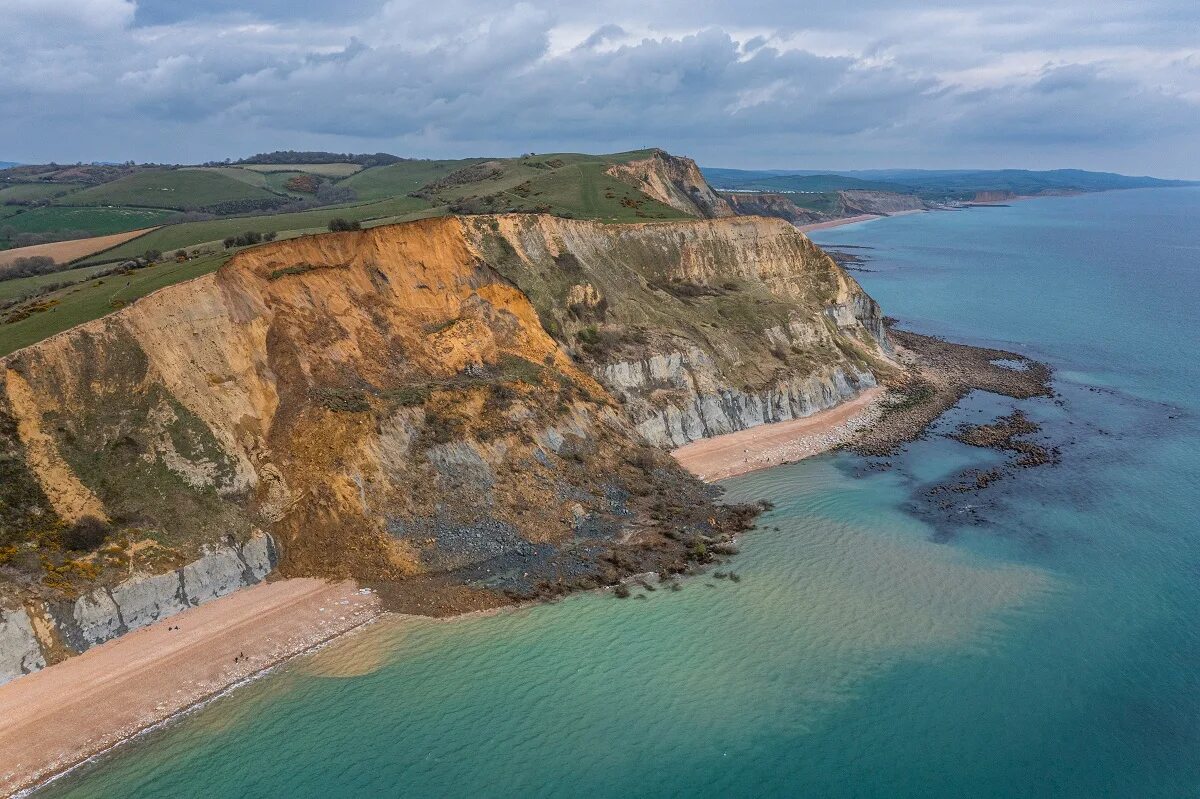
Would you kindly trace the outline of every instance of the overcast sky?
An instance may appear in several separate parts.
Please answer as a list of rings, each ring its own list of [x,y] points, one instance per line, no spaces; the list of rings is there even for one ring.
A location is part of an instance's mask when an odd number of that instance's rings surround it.
[[[1200,2],[1194,0],[984,0],[978,2],[751,0],[592,0],[586,3],[437,0],[0,0],[0,161],[148,160],[193,162],[277,149],[379,150],[416,157],[518,154],[527,151],[613,151],[655,145],[714,166],[757,168],[989,167],[1074,167],[1200,179]]]

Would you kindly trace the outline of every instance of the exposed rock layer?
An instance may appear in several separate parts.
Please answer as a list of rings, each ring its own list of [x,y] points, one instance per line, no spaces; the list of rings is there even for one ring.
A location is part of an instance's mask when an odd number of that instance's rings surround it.
[[[442,219],[278,242],[242,252],[216,274],[165,289],[121,310],[0,360],[0,601],[5,607],[41,603],[49,610],[28,618],[36,636],[43,621],[60,657],[261,577],[245,553],[211,550],[199,566],[186,564],[229,537],[245,542],[256,529],[271,532],[285,576],[352,577],[384,586],[409,609],[445,613],[614,580],[631,570],[683,568],[690,553],[744,523],[744,513],[714,505],[714,494],[653,448],[817,411],[853,395],[892,367],[876,303],[805,236],[779,220],[740,218],[623,226],[525,215]],[[111,545],[79,557],[65,533],[85,515],[111,521]],[[154,555],[156,576],[127,585],[121,552],[141,540]],[[700,178],[684,168],[675,187],[715,214],[722,208],[686,186]],[[6,616],[2,634],[20,650],[26,626]],[[2,668],[20,671],[31,661],[19,655]]]
[[[735,213],[726,200],[709,186],[695,162],[688,158],[671,155],[661,150],[654,150],[651,157],[614,165],[607,169],[609,173],[635,186],[648,196],[687,214],[703,218],[713,218],[731,216]]]
[[[163,574],[134,576],[114,586],[97,588],[71,601],[32,602],[26,607],[0,611],[0,684],[17,677],[43,668],[57,656],[82,652],[97,645],[263,580],[277,565],[277,552],[269,535],[259,533],[242,544],[230,542],[208,549],[200,558],[178,569]]]

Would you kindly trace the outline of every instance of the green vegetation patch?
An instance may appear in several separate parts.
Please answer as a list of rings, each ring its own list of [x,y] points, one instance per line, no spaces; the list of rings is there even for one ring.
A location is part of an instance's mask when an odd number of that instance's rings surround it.
[[[208,168],[147,170],[74,193],[69,198],[72,205],[117,205],[184,210],[195,210],[223,203],[246,200],[270,200],[277,197],[270,192]]]
[[[80,359],[76,381],[77,395],[83,400],[68,412],[46,414],[47,428],[55,431],[59,452],[81,481],[99,497],[117,524],[152,531],[154,539],[171,546],[213,539],[226,534],[248,532],[249,523],[237,504],[223,500],[218,491],[229,489],[236,473],[234,461],[225,454],[209,429],[155,381],[147,382],[148,358],[133,339],[120,331],[111,331],[101,339],[84,334],[79,340]]]
[[[0,184],[0,203],[32,202],[52,199],[64,196],[81,187],[84,184],[58,183],[25,183],[8,185]]]
[[[360,200],[370,200],[406,195],[443,178],[463,168],[480,162],[485,159],[460,159],[462,160],[405,161],[390,165],[367,169],[343,181],[338,185],[353,189]]]
[[[383,201],[334,206],[294,213],[255,215],[169,225],[136,240],[87,259],[84,263],[96,263],[136,257],[150,247],[167,252],[214,242],[220,242],[227,236],[241,234],[249,230],[256,230],[260,232],[277,231],[282,239],[292,234],[324,232],[331,218],[339,217],[362,222],[373,221],[380,223],[401,220],[412,214],[435,213],[426,201],[408,197],[395,197]]]
[[[53,526],[58,520],[53,508],[41,488],[40,484],[26,466],[24,450],[19,440],[15,422],[8,407],[6,394],[0,389],[0,547],[5,547],[25,540],[31,528]]]
[[[0,221],[0,236],[11,229],[12,233],[48,233],[64,231],[79,231],[89,236],[99,236],[130,231],[162,224],[174,214],[170,211],[141,208],[105,208],[53,206],[29,209]]]
[[[80,324],[100,318],[125,305],[158,289],[216,271],[229,257],[224,254],[180,262],[159,263],[121,276],[100,277],[80,282],[39,298],[39,302],[52,301],[56,303],[53,307],[15,322],[0,325],[0,357]]]
[[[268,280],[273,281],[290,276],[296,276],[319,270],[330,269],[342,269],[349,268],[344,264],[315,264],[303,263],[289,267],[273,270],[268,276]]]

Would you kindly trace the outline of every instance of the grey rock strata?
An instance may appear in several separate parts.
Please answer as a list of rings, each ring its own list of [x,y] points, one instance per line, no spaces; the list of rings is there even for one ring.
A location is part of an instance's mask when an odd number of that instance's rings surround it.
[[[48,603],[41,613],[62,643],[77,653],[209,601],[262,581],[277,566],[278,556],[274,542],[269,535],[260,532],[243,544],[228,543],[208,549],[200,558],[179,569],[159,575],[134,577],[110,588],[98,588],[71,602]],[[44,642],[39,641],[26,609],[0,610],[0,684],[45,667]]]

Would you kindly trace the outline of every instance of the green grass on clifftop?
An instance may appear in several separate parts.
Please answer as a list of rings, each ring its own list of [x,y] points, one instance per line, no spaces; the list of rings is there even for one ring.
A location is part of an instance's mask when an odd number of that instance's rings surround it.
[[[406,197],[396,197],[381,201],[342,206],[332,206],[295,213],[225,218],[166,226],[137,239],[86,259],[84,263],[101,263],[136,257],[151,248],[166,252],[213,242],[220,243],[225,237],[249,231],[262,232],[275,231],[285,238],[288,234],[311,233],[326,231],[329,221],[336,217],[365,223],[404,220],[440,213],[423,200]]]
[[[229,255],[221,254],[182,263],[165,262],[126,274],[88,279],[38,298],[45,308],[19,321],[8,323],[0,322],[0,357],[73,327],[102,317],[161,288],[213,272],[228,260]],[[46,277],[71,280],[76,270],[72,271]]]

